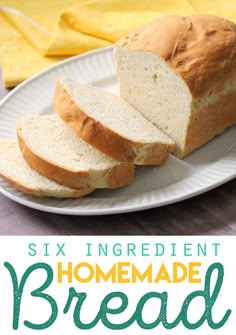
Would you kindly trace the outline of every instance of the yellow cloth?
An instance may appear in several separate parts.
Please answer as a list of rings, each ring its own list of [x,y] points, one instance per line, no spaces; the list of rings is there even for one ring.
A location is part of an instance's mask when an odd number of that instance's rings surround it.
[[[178,14],[209,13],[222,16],[236,22],[236,0],[152,0],[50,0],[24,0],[0,0],[0,56],[5,87],[12,87],[41,70],[69,56],[81,53],[92,49],[106,46],[113,43],[129,31],[147,23],[158,17],[169,14]]]

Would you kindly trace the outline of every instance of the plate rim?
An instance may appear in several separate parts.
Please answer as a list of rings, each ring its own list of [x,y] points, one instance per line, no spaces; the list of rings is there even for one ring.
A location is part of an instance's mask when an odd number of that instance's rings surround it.
[[[109,215],[135,212],[142,211],[155,208],[162,207],[184,201],[200,195],[212,190],[234,179],[236,177],[233,175],[229,175],[227,178],[220,180],[216,183],[213,183],[205,187],[193,192],[185,193],[180,196],[176,199],[170,200],[164,200],[162,201],[143,204],[125,207],[108,208],[104,209],[83,209],[78,211],[78,209],[69,209],[57,207],[49,206],[42,204],[38,204],[19,197],[10,193],[6,192],[0,185],[0,193],[17,203],[30,208],[45,212],[56,214],[75,216],[94,216]]]

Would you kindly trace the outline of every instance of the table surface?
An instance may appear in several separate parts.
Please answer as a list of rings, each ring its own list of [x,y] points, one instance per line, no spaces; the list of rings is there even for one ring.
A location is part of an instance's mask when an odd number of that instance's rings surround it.
[[[236,235],[236,179],[235,179],[217,188],[199,196],[174,204],[158,208],[133,213],[102,216],[70,216],[60,215],[43,212],[28,208],[14,202],[0,194],[0,235]],[[3,88],[2,82],[0,78],[0,99],[4,97],[9,91]]]

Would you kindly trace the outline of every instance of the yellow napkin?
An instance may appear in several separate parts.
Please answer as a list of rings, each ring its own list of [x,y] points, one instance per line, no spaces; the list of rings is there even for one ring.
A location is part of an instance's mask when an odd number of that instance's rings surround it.
[[[129,31],[147,23],[161,16],[171,14],[191,14],[199,12],[210,13],[224,17],[236,22],[236,0],[167,0],[163,1],[159,0],[76,0],[39,0],[35,1],[23,0],[0,0],[0,56],[5,87],[12,87],[41,70],[69,56],[112,44]]]

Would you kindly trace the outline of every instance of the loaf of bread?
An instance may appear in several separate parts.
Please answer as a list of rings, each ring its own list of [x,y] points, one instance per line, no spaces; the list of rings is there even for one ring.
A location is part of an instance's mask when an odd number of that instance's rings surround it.
[[[94,190],[90,188],[73,189],[59,184],[41,175],[29,167],[25,161],[19,149],[17,141],[11,140],[0,140],[0,176],[8,183],[13,186],[17,189],[25,193],[32,194],[39,196],[62,198],[77,198],[90,193]]]
[[[120,95],[174,141],[176,145],[175,152],[176,156],[182,158],[231,126],[236,124],[236,24],[215,16],[201,14],[183,17],[179,16],[169,16],[161,18],[150,24],[127,35],[116,44],[114,52],[120,87]]]
[[[17,130],[19,145],[23,155],[29,166],[45,177],[72,188],[88,187],[95,188],[114,188],[126,185],[132,182],[134,175],[134,168],[133,164],[125,163],[121,163],[105,155],[79,138],[57,115],[22,115],[19,119]]]
[[[164,134],[123,99],[110,93],[101,90],[91,85],[79,83],[69,77],[65,77],[58,80],[55,90],[54,97],[54,105],[56,110],[59,115],[71,128],[80,137],[88,143],[102,152],[119,161],[123,162],[134,163],[138,165],[144,165],[151,164],[156,165],[164,163],[168,157],[170,152],[174,150],[174,143]]]

